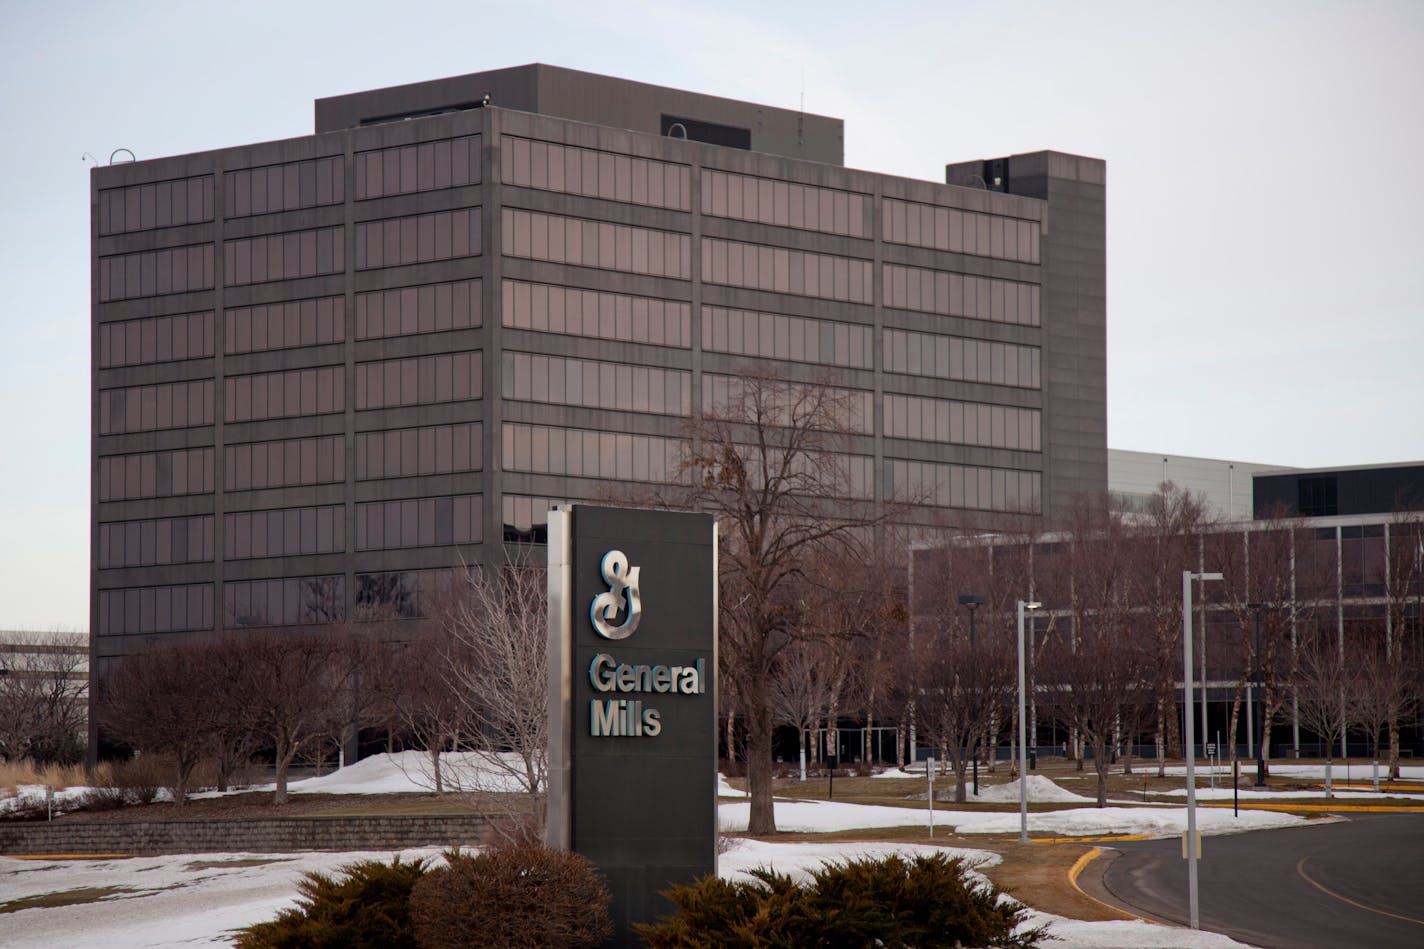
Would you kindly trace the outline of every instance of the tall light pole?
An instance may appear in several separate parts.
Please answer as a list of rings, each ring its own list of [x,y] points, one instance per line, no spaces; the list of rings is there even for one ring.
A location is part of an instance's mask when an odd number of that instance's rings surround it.
[[[975,615],[977,607],[984,602],[984,597],[973,594],[965,594],[958,597],[959,604],[964,606],[968,609],[969,617],[969,641],[971,655],[973,651],[975,637]],[[973,756],[973,793],[976,798],[979,794],[979,775],[978,770],[979,756],[977,741],[979,736],[975,735],[972,740]]]
[[[1193,718],[1192,639],[1191,619],[1192,615],[1191,580],[1223,580],[1221,572],[1199,573],[1183,571],[1182,579],[1183,589],[1184,721],[1186,752],[1186,771],[1188,815],[1186,847],[1188,864],[1189,914],[1191,928],[1199,929],[1198,870],[1195,785],[1194,764],[1195,739]]]
[[[1027,750],[1025,654],[1024,610],[1035,610],[1041,607],[1040,602],[1019,600],[1017,604],[1018,693],[1019,715],[1019,772],[1020,794],[1020,843],[1027,844],[1029,841],[1027,829]]]
[[[1255,612],[1254,662],[1256,701],[1258,705],[1258,738],[1256,746],[1257,760],[1255,787],[1264,787],[1266,783],[1265,777],[1264,744],[1266,725],[1264,718],[1264,701],[1263,668],[1261,660],[1262,612],[1270,608],[1270,604],[1257,602],[1248,603],[1248,608]]]

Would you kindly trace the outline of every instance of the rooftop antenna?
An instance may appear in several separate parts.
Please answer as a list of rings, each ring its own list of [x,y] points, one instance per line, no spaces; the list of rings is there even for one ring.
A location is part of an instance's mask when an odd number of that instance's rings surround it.
[[[108,164],[112,165],[116,163],[115,158],[121,153],[127,153],[128,157],[127,162],[131,162],[136,161],[136,156],[133,151],[125,147],[121,147],[113,150],[110,155]]]
[[[97,167],[99,163],[98,159],[89,152],[86,151],[81,154],[81,162],[87,160],[94,163],[92,164]]]
[[[801,71],[801,79],[800,102],[798,117],[798,143],[804,147],[805,142],[804,133],[804,121],[805,111],[804,107],[805,93],[805,68],[803,63]]]

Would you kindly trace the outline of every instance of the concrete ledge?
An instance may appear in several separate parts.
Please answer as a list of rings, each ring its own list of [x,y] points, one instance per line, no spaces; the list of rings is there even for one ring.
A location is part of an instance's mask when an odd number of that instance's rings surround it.
[[[479,841],[487,821],[480,815],[437,816],[339,817],[304,817],[246,820],[179,820],[142,822],[74,821],[0,823],[0,854],[148,854],[227,852],[271,852],[385,850],[410,847],[469,845]]]

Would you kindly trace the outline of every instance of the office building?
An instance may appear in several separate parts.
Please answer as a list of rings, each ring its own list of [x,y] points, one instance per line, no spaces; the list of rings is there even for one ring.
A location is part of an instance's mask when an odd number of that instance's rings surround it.
[[[418,616],[433,577],[460,562],[478,563],[506,542],[539,540],[549,502],[609,498],[616,489],[675,480],[686,423],[757,370],[840,389],[853,410],[842,463],[851,501],[913,500],[912,524],[990,524],[1013,511],[1051,518],[1077,493],[1105,488],[1104,162],[1050,151],[947,166],[947,185],[844,168],[841,120],[535,64],[318,100],[311,136],[97,168],[92,172],[93,366],[92,668],[173,635],[352,622],[377,605]]]

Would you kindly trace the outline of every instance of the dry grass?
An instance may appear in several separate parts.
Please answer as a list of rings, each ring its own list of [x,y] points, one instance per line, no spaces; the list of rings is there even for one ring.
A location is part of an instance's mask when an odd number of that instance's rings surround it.
[[[53,785],[57,790],[77,786],[89,786],[93,783],[83,765],[46,765],[37,769],[31,760],[0,762],[0,791],[9,796],[17,795],[20,785]],[[100,769],[107,767],[101,764]]]

